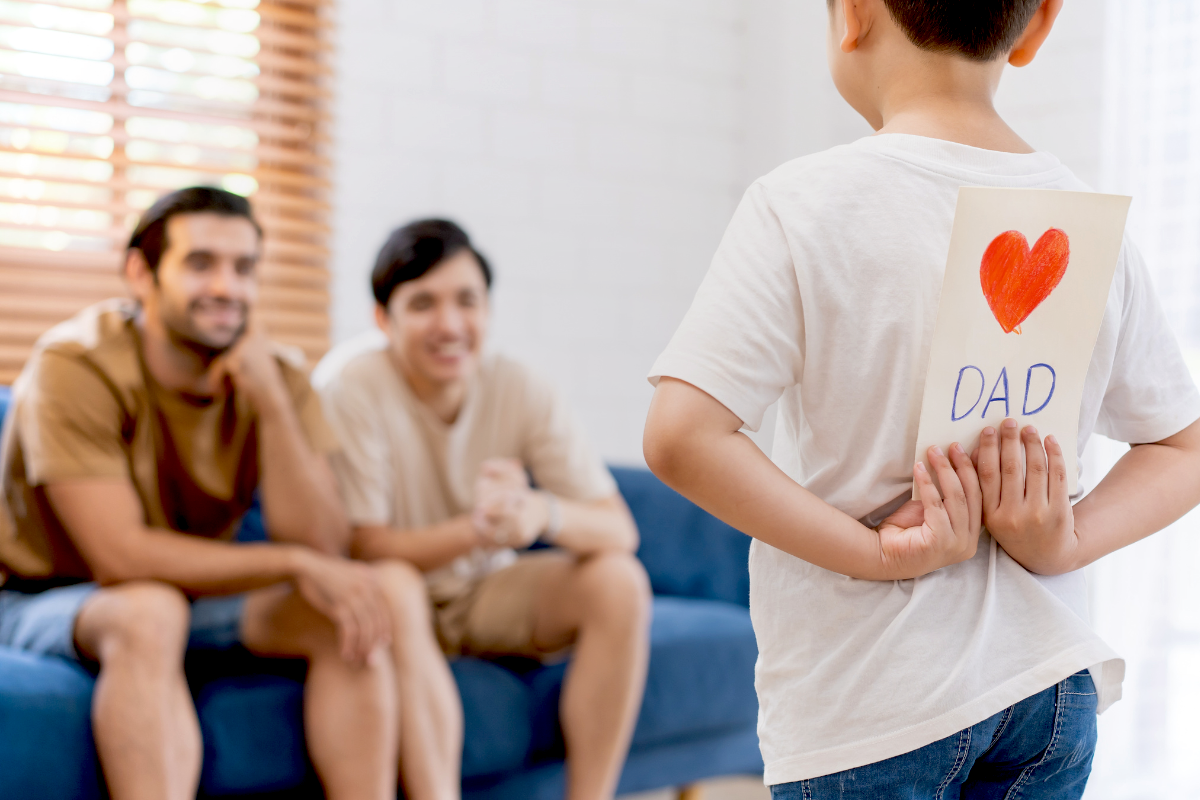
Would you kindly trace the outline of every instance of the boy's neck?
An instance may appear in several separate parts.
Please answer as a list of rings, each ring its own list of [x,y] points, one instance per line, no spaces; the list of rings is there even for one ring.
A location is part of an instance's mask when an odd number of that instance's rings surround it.
[[[878,133],[904,133],[945,140],[988,150],[1015,153],[1036,152],[1008,126],[995,109],[994,98],[1005,65],[1003,61],[984,63],[976,62],[954,55],[918,50],[902,38],[898,31],[878,47],[871,70],[874,74],[863,99],[867,107],[859,109]]]
[[[909,134],[948,141],[987,150],[1023,154],[1034,153],[1034,149],[1023,140],[1004,122],[991,103],[975,103],[945,96],[931,95],[912,98],[905,102],[895,104],[882,115],[883,123],[875,134]]]

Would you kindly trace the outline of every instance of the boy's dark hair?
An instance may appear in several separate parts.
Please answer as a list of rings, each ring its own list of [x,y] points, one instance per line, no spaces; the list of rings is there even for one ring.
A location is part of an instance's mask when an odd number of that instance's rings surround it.
[[[218,188],[201,186],[184,188],[163,196],[144,212],[129,241],[128,248],[141,250],[151,272],[156,273],[163,253],[167,249],[166,224],[171,217],[181,214],[196,213],[212,213],[225,216],[246,218],[253,226],[261,240],[263,234],[261,227],[254,217],[248,200],[244,197]]]
[[[479,263],[486,285],[490,289],[492,282],[492,272],[487,260],[472,245],[466,232],[454,222],[443,219],[424,219],[411,222],[392,231],[379,252],[371,277],[373,293],[378,304],[386,307],[393,293],[400,284],[420,278],[446,259],[454,256],[464,250],[471,252]]]
[[[969,59],[982,62],[992,61],[1008,54],[1043,0],[883,0],[893,19],[917,47],[930,51],[957,53]],[[830,7],[837,0],[829,0]]]

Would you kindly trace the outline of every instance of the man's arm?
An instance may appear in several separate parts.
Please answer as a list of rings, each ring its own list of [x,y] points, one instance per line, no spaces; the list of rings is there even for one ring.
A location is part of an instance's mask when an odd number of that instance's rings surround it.
[[[141,502],[127,479],[85,479],[45,485],[45,493],[53,510],[98,582],[105,585],[138,580],[151,580],[169,583],[192,595],[228,594],[252,590],[291,579],[307,601],[337,624],[344,658],[362,661],[376,645],[389,640],[391,627],[386,604],[369,571],[362,565],[327,556],[295,544],[231,544],[148,527],[143,525]]]
[[[619,495],[587,502],[580,502],[548,497],[546,493],[532,490],[520,465],[505,459],[485,463],[480,478],[479,507],[475,513],[461,515],[436,525],[412,529],[397,529],[382,525],[359,525],[354,527],[351,551],[354,557],[366,560],[393,558],[407,560],[423,572],[436,569],[479,547],[528,547],[547,529],[551,516],[550,503],[558,502],[561,527],[553,543],[577,553],[588,554],[611,551],[634,552],[639,542],[636,527],[624,502]]]
[[[1031,425],[1019,432],[1015,420],[1006,420],[999,430],[985,428],[976,457],[984,496],[984,523],[1005,551],[1026,569],[1039,574],[1054,575],[1074,571],[1166,527],[1200,503],[1200,420],[1160,442],[1133,445],[1094,489],[1072,508],[1069,500],[1066,468],[1060,444],[1050,435],[1044,443]],[[1025,454],[1025,469],[1021,465],[1021,451]]]
[[[973,556],[979,535],[979,490],[973,467],[961,448],[951,448],[951,461],[931,447],[930,458],[948,495],[944,502],[920,463],[914,466],[914,477],[922,499],[919,507],[911,503],[874,531],[814,496],[776,467],[749,438],[740,432],[743,422],[713,397],[686,382],[663,377],[655,391],[644,434],[644,453],[650,469],[670,486],[730,525],[776,548],[821,567],[850,577],[874,580],[893,580],[917,577]]]
[[[331,467],[325,458],[313,452],[306,439],[283,376],[264,336],[257,328],[251,327],[227,358],[226,369],[239,389],[245,391],[258,414],[258,440],[260,451],[260,493],[266,529],[272,539],[303,544],[330,555],[344,552],[349,542],[349,528]]]
[[[638,531],[624,499],[619,494],[587,502],[579,502],[556,498],[561,514],[561,530],[554,540],[554,544],[577,553],[584,554],[607,552],[636,552],[639,542]],[[542,503],[547,520],[549,516],[547,499],[543,496]],[[539,522],[538,531],[546,530],[547,522]]]
[[[531,487],[523,464],[515,459],[490,459],[482,464],[476,487],[476,528],[484,538],[499,545],[526,547],[555,525],[553,544],[583,555],[610,552],[636,552],[639,540],[636,525],[623,499],[619,494],[588,501],[569,500]]]
[[[471,515],[461,515],[438,524],[415,529],[398,529],[383,525],[357,525],[353,527],[350,550],[352,557],[368,561],[383,559],[399,559],[407,561],[422,571],[434,570],[487,543],[475,530]]]

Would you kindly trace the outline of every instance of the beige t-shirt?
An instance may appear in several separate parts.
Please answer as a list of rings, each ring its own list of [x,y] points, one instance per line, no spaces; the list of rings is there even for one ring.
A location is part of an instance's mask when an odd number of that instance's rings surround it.
[[[99,302],[44,334],[15,384],[12,405],[5,422],[0,458],[5,503],[0,509],[0,570],[28,580],[90,578],[90,572],[45,499],[44,485],[58,481],[93,478],[129,478],[141,501],[146,525],[204,537],[229,539],[252,500],[259,478],[255,413],[245,397],[230,388],[215,397],[180,395],[148,382],[140,364],[138,339],[133,320],[137,306],[126,299]],[[308,442],[318,453],[329,454],[338,446],[305,375],[302,355],[278,347],[275,354]]]
[[[474,485],[482,462],[490,458],[516,458],[524,464],[539,487],[569,500],[586,501],[613,496],[617,490],[613,478],[595,454],[559,393],[520,363],[499,355],[485,357],[467,392],[462,409],[453,424],[446,424],[415,397],[386,354],[383,334],[374,330],[336,348],[319,364],[312,378],[343,447],[333,460],[352,523],[407,529],[435,525],[474,509]],[[478,549],[427,575],[432,599],[440,604],[461,594],[481,577],[514,561],[512,549]]]

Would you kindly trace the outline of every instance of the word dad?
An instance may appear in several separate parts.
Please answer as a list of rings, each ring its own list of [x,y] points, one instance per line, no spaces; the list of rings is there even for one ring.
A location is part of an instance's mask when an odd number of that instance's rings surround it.
[[[968,365],[960,370],[956,384],[951,407],[951,421],[955,422],[965,419],[975,411],[983,400],[984,391],[987,382],[983,370],[976,366]],[[1049,364],[1039,363],[1028,367],[1021,411],[1022,416],[1030,416],[1038,413],[1047,407],[1053,397],[1056,385],[1056,372]],[[983,407],[980,417],[986,418],[991,405],[995,403],[1004,403],[1004,417],[1011,417],[1009,383],[1006,366],[1001,370]],[[1050,386],[1045,396],[1035,408],[1030,409],[1030,398],[1031,386],[1034,382],[1035,370],[1046,370],[1049,374]],[[973,404],[959,414],[959,409],[969,401],[969,396],[976,374],[978,375],[979,389]],[[968,379],[964,388],[964,375]]]

